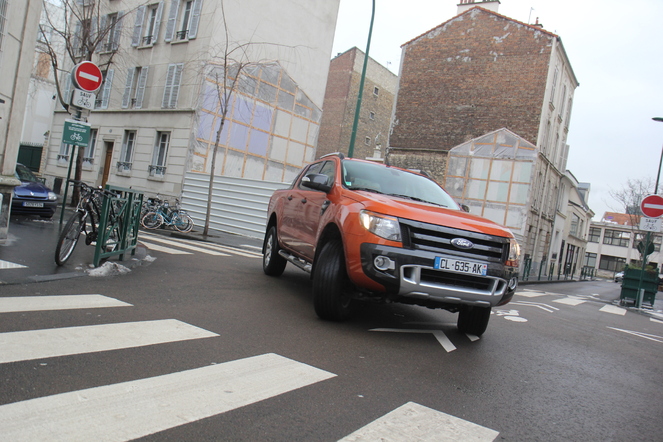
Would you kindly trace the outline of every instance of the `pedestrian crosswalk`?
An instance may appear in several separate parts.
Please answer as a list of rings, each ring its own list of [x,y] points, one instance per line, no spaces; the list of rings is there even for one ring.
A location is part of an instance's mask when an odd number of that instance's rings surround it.
[[[139,235],[139,241],[146,246],[149,250],[159,252],[170,254],[182,254],[201,253],[213,256],[221,256],[225,257],[232,256],[238,256],[250,258],[263,258],[260,253],[233,247],[213,243],[197,241],[193,242],[189,240],[167,237],[157,234],[141,231]]]
[[[44,440],[54,441],[97,440],[128,441],[194,422],[335,378],[337,374],[273,353],[266,353],[216,364],[150,377],[103,385],[0,405],[0,439],[14,442]],[[162,319],[16,331],[0,333],[0,364],[77,355],[203,339],[219,339],[218,334],[175,319]],[[409,402],[342,439],[346,441],[375,440],[414,433],[422,440],[430,440],[445,436],[491,442],[498,436],[498,432],[423,406]],[[93,308],[132,308],[132,304],[98,294],[9,297],[0,298],[0,315]]]

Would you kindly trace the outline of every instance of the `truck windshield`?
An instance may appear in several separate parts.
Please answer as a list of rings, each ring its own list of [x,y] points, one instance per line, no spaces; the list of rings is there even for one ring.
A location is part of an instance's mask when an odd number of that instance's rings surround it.
[[[460,210],[460,208],[447,192],[432,180],[420,175],[407,171],[386,166],[380,164],[346,159],[342,161],[343,171],[343,185],[350,190],[362,190],[405,198],[429,203],[456,210]]]

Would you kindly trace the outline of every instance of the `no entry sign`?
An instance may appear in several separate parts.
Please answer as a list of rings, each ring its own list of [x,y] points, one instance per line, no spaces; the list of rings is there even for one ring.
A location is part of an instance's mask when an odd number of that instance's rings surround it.
[[[663,196],[657,195],[655,194],[646,196],[641,202],[640,207],[643,214],[648,217],[653,218],[657,218],[663,216]]]
[[[97,65],[89,61],[83,61],[75,66],[72,72],[72,79],[75,85],[80,89],[87,92],[95,92],[101,85],[103,80],[101,71]]]

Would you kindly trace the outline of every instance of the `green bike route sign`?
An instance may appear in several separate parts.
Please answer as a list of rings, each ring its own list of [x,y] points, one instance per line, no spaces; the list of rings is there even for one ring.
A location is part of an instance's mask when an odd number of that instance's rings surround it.
[[[65,120],[64,125],[62,141],[63,143],[80,147],[87,147],[89,143],[91,130],[90,128],[90,124],[84,122],[72,120]]]

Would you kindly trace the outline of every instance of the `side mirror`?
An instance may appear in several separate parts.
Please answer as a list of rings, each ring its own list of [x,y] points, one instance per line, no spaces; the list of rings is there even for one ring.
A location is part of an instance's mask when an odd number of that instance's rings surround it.
[[[329,179],[327,175],[319,174],[308,174],[302,178],[301,182],[302,186],[315,190],[319,190],[328,193],[330,192],[332,187],[327,183]]]
[[[470,211],[470,207],[464,204],[460,204],[460,206],[462,210],[463,211],[469,213]]]

